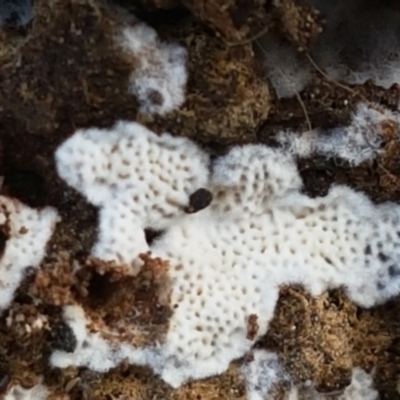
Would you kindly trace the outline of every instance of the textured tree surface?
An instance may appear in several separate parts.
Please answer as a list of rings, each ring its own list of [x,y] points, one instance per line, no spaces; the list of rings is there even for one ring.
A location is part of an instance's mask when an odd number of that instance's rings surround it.
[[[205,145],[214,154],[224,153],[229,145],[254,142],[272,144],[272,133],[280,129],[306,130],[308,126],[326,128],[347,123],[358,102],[368,100],[396,110],[400,91],[396,86],[385,90],[370,82],[349,88],[339,85],[315,69],[311,81],[298,97],[278,99],[273,89],[263,76],[260,60],[263,50],[259,35],[268,31],[285,39],[300,52],[307,51],[322,29],[316,10],[299,2],[286,0],[275,6],[264,0],[156,0],[101,2],[97,0],[35,0],[34,19],[25,27],[6,25],[0,32],[0,173],[4,178],[1,193],[13,196],[34,207],[55,206],[59,211],[63,222],[57,226],[41,269],[26,278],[9,310],[0,317],[0,395],[13,383],[29,387],[41,381],[50,388],[55,399],[161,399],[181,400],[246,399],[245,387],[239,372],[240,360],[221,376],[190,383],[179,389],[172,389],[146,369],[124,365],[103,375],[82,368],[50,369],[47,358],[54,348],[73,348],[74,341],[62,320],[62,305],[80,303],[94,322],[91,328],[122,332],[133,302],[140,317],[141,332],[133,334],[138,345],[155,341],[166,329],[171,310],[167,307],[158,307],[156,290],[169,266],[160,260],[145,257],[145,267],[139,276],[128,279],[119,268],[90,259],[88,255],[95,239],[97,220],[96,210],[74,191],[66,186],[56,174],[53,156],[55,149],[79,127],[107,127],[122,119],[141,122],[156,132],[186,136]],[[400,365],[400,303],[398,299],[370,310],[359,309],[339,290],[314,298],[298,287],[284,287],[268,333],[256,346],[277,351],[284,366],[296,384],[312,381],[320,392],[340,391],[349,383],[352,367],[359,366],[369,371],[375,367],[375,381],[383,399],[399,399],[396,389]],[[140,114],[136,98],[127,91],[130,73],[136,62],[117,51],[113,38],[119,27],[128,21],[130,11],[154,28],[162,40],[173,40],[187,48],[189,79],[185,102],[179,109],[161,117]],[[324,195],[333,183],[345,184],[365,192],[376,202],[400,200],[399,145],[388,128],[383,155],[373,162],[354,168],[318,157],[302,160],[298,165],[310,196]],[[285,399],[285,390],[276,387],[276,399]],[[79,276],[72,276],[75,265],[83,266]],[[157,233],[148,231],[149,241]],[[123,332],[128,341],[132,332]]]

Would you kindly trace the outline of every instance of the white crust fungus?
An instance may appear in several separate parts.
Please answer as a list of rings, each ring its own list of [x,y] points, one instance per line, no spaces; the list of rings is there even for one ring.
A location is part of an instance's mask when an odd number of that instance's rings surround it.
[[[293,158],[281,150],[258,145],[237,147],[214,162],[210,179],[207,172],[208,158],[194,143],[166,135],[159,138],[139,124],[117,124],[114,131],[98,130],[79,131],[58,150],[56,156],[60,175],[95,204],[109,211],[109,222],[101,221],[100,230],[107,229],[114,234],[100,232],[99,246],[108,250],[110,241],[114,251],[96,251],[98,255],[119,261],[118,254],[124,254],[127,261],[135,258],[143,244],[136,238],[143,236],[143,227],[165,228],[165,233],[150,246],[153,256],[168,260],[173,314],[164,341],[154,348],[134,349],[126,343],[109,343],[103,354],[104,361],[98,364],[91,361],[91,351],[98,352],[97,346],[85,346],[70,354],[59,352],[52,360],[53,365],[64,367],[71,365],[84,366],[99,370],[116,365],[124,358],[132,363],[149,365],[168,383],[177,388],[186,381],[223,373],[233,359],[243,356],[267,330],[277,302],[280,284],[301,284],[315,296],[331,288],[344,287],[350,299],[365,308],[381,303],[400,293],[400,207],[390,202],[376,206],[364,195],[344,186],[334,186],[326,196],[312,199],[300,192],[302,184]],[[170,204],[184,204],[189,194],[202,186],[211,191],[214,197],[211,205],[198,213],[182,215],[181,208]],[[120,201],[136,217],[131,219],[118,215]],[[121,225],[112,225],[113,217],[121,221]],[[168,213],[160,212],[159,207],[168,207]]]
[[[131,56],[134,61],[133,72],[131,73],[129,91],[135,95],[140,105],[140,111],[144,113],[163,115],[181,106],[184,100],[187,77],[186,63],[187,55],[186,49],[177,44],[171,43],[163,43],[158,39],[156,31],[147,25],[138,22],[133,26],[123,28],[121,34],[117,36],[116,40],[118,44],[128,56]]]
[[[100,221],[98,241],[93,250],[94,256],[107,261],[113,260],[136,267],[141,265],[138,255],[146,252],[150,249],[146,243],[144,229],[148,227],[157,230],[166,229],[175,220],[185,214],[184,209],[188,204],[190,194],[206,184],[208,180],[209,156],[189,140],[184,138],[175,138],[167,134],[158,136],[138,123],[119,122],[110,130],[97,129],[79,130],[56,151],[58,173],[68,184],[86,196],[89,202],[100,207]]]
[[[7,238],[3,252],[0,257],[0,312],[8,307],[13,298],[15,292],[24,277],[25,270],[29,267],[37,268],[45,255],[46,245],[53,231],[57,218],[57,214],[55,210],[49,207],[40,210],[32,209],[15,199],[0,196],[0,225],[3,235]]]

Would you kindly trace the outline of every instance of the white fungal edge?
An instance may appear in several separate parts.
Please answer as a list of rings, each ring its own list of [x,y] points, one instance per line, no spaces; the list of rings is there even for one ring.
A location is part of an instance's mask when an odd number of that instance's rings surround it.
[[[115,39],[118,47],[128,56],[132,57],[132,64],[133,68],[130,79],[129,90],[138,99],[140,106],[139,111],[144,113],[164,115],[180,107],[183,103],[185,99],[185,93],[188,76],[186,64],[187,58],[187,52],[185,48],[175,43],[165,43],[160,41],[155,30],[141,22],[137,22],[135,25],[123,27]]]
[[[15,199],[8,198],[4,196],[0,196],[0,224],[9,231],[9,237],[6,241],[4,252],[0,260],[0,311],[8,307],[12,300],[15,292],[24,277],[25,270],[29,267],[37,268],[45,255],[47,243],[51,236],[55,225],[58,220],[58,215],[55,209],[48,207],[39,210],[33,209],[23,204]]]

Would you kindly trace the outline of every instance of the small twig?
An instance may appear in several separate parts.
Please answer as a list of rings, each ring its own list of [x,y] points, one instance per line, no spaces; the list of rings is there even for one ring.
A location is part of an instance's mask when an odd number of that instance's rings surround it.
[[[384,167],[382,163],[378,163],[378,167],[382,169],[384,173],[385,172],[388,175],[393,176],[393,175],[388,169]]]
[[[224,39],[223,39],[226,45],[230,47],[239,46],[251,43],[255,41],[266,34],[269,30],[269,27],[267,26],[259,32],[253,36],[247,39],[241,40],[243,41],[231,42],[227,41]]]
[[[364,98],[364,96],[363,96],[351,88],[343,84],[342,84],[331,77],[324,71],[318,65],[313,59],[309,53],[305,53],[306,56],[308,60],[311,64],[324,78],[333,83],[337,86],[345,90],[350,93],[354,96],[359,95]]]
[[[300,93],[296,91],[295,94],[299,102],[304,114],[308,127],[309,131],[312,131],[313,127],[312,129],[311,121],[310,121],[308,113],[304,102],[301,97]]]

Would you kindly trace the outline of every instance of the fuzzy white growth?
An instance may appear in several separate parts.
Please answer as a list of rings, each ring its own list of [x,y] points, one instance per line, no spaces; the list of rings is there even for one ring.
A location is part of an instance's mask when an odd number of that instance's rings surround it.
[[[288,44],[280,42],[276,38],[269,36],[264,36],[260,41],[260,46],[262,50],[262,54],[263,66],[267,77],[270,81],[276,92],[278,98],[290,98],[302,91],[309,82],[311,78],[311,67],[308,61],[297,54],[295,49]]]
[[[253,359],[241,367],[241,372],[244,377],[247,393],[247,400],[263,400],[267,398],[268,393],[274,385],[278,384],[283,381],[288,379],[282,367],[279,362],[278,357],[276,354],[262,350],[253,350],[252,355]]]
[[[319,130],[308,131],[301,133],[288,130],[278,132],[275,138],[282,148],[290,154],[297,156],[301,158],[306,158],[318,153],[318,142],[326,139],[321,139],[321,136],[325,134]]]
[[[111,129],[97,129],[79,130],[57,150],[56,157],[58,173],[68,184],[86,196],[89,202],[100,207],[100,216],[99,239],[93,250],[93,255],[104,260],[113,260],[134,266],[139,265],[137,258],[139,254],[149,250],[145,239],[144,228],[159,230],[167,228],[173,221],[184,214],[183,208],[188,205],[190,195],[208,182],[208,171],[209,157],[190,141],[184,138],[175,138],[167,134],[158,136],[138,123],[119,122]]]
[[[86,317],[83,309],[79,306],[64,306],[64,319],[74,334],[77,342],[75,350],[69,353],[63,351],[57,350],[51,355],[50,364],[55,367],[66,368],[72,365],[83,365],[93,370],[100,372],[106,372],[124,361],[137,365],[145,365],[149,366],[157,373],[160,369],[160,365],[163,361],[160,347],[153,347],[137,349],[127,343],[112,343],[102,338],[100,334],[90,332],[87,326],[89,322]]]
[[[374,389],[373,380],[372,376],[360,368],[354,368],[352,372],[352,377],[350,385],[346,388],[344,392],[339,398],[339,400],[379,400],[379,393]]]
[[[0,258],[0,312],[8,307],[14,295],[14,293],[23,279],[25,270],[29,267],[37,267],[42,260],[45,254],[46,245],[51,235],[57,219],[57,214],[55,210],[49,207],[39,211],[28,207],[16,200],[0,196],[0,224],[3,232],[7,237],[4,251]]]
[[[24,388],[19,385],[13,386],[8,390],[3,399],[4,400],[46,400],[48,397],[48,390],[43,384],[38,384],[29,389]]]
[[[138,23],[132,27],[127,27],[123,28],[122,33],[116,39],[118,44],[128,55],[132,55],[134,62],[134,70],[131,75],[129,91],[136,96],[140,104],[140,111],[146,113],[162,115],[179,107],[184,101],[185,90],[187,79],[186,61],[187,57],[187,52],[182,46],[170,43],[170,44],[160,42],[155,31],[150,27],[142,23]]]
[[[323,132],[316,130],[308,132],[302,134],[288,131],[282,131],[277,134],[277,140],[284,148],[292,154],[302,157],[309,157],[315,154],[323,155],[329,158],[340,158],[348,162],[353,165],[358,165],[365,161],[372,160],[382,153],[382,144],[384,144],[384,133],[386,128],[391,125],[395,126],[398,131],[400,119],[398,114],[380,106],[371,106],[360,102],[352,118],[350,125]]]
[[[76,363],[78,359],[80,364],[88,366],[90,368],[100,372],[106,372],[114,366],[121,362],[124,358],[119,354],[120,350],[112,348],[111,344],[105,340],[97,333],[90,333],[87,328],[87,321],[83,309],[78,306],[66,306],[64,309],[64,320],[72,330],[75,336],[77,342],[75,352],[67,353],[57,350],[51,355],[50,363],[61,368],[65,368]]]
[[[148,365],[172,386],[177,387],[188,380],[202,378],[224,372],[233,359],[243,356],[266,331],[275,309],[280,285],[295,283],[304,285],[312,295],[318,295],[331,288],[344,287],[350,299],[362,306],[369,307],[385,301],[400,292],[400,229],[400,207],[390,203],[375,206],[367,197],[347,187],[339,186],[333,187],[326,197],[313,199],[301,194],[301,181],[293,159],[281,150],[254,145],[235,148],[214,163],[211,179],[207,181],[207,157],[193,144],[193,154],[185,160],[194,168],[182,176],[182,164],[169,161],[160,169],[170,168],[166,175],[169,181],[179,179],[183,201],[189,193],[200,186],[208,187],[215,197],[209,207],[195,214],[163,219],[166,233],[153,243],[150,249],[154,256],[170,261],[169,277],[171,284],[171,305],[174,311],[165,340],[157,349],[134,349],[125,343],[111,343],[102,354],[104,360],[100,366],[92,362],[91,350],[95,355],[104,344],[85,346],[70,355],[60,352],[53,364],[64,367],[69,365],[84,366],[103,371],[105,366],[115,366],[124,358],[133,363]],[[155,200],[160,208],[169,197],[170,183],[156,196],[147,195],[150,185],[158,188],[159,168],[148,169],[146,176],[139,174],[151,157],[147,151],[141,156],[127,158],[139,161],[140,169],[133,169],[124,181],[132,189],[138,187],[144,194],[142,208],[135,208],[139,221],[156,221],[161,216],[153,210]],[[94,175],[81,172],[92,171],[94,161],[87,157],[76,157],[81,162],[75,172],[75,144],[73,152],[68,151],[69,145],[63,145],[57,156],[60,172],[72,185],[86,193],[92,193],[93,178],[86,182],[82,177]],[[130,141],[132,149],[141,149],[138,143],[147,142],[147,148],[153,148],[154,135],[147,132],[142,137],[139,133]],[[171,147],[175,140],[167,135],[165,139],[157,138],[156,149],[163,148],[156,160],[163,160],[166,140]],[[123,244],[136,254],[136,242],[130,244],[125,234],[132,231],[127,225],[125,232],[114,232],[125,238]],[[73,175],[64,175],[64,157],[72,167]],[[105,194],[106,204],[121,183],[116,178],[111,196]],[[180,146],[176,153],[189,155],[184,146]],[[118,175],[101,166],[109,177]],[[80,139],[91,131],[80,132],[76,133]],[[106,160],[112,159],[112,153],[108,150]],[[96,142],[103,136],[96,131]],[[196,174],[200,181],[191,181]],[[172,217],[182,215],[177,210]],[[72,184],[74,176],[79,184]],[[88,165],[83,168],[82,159]],[[96,160],[98,167],[103,161]]]

